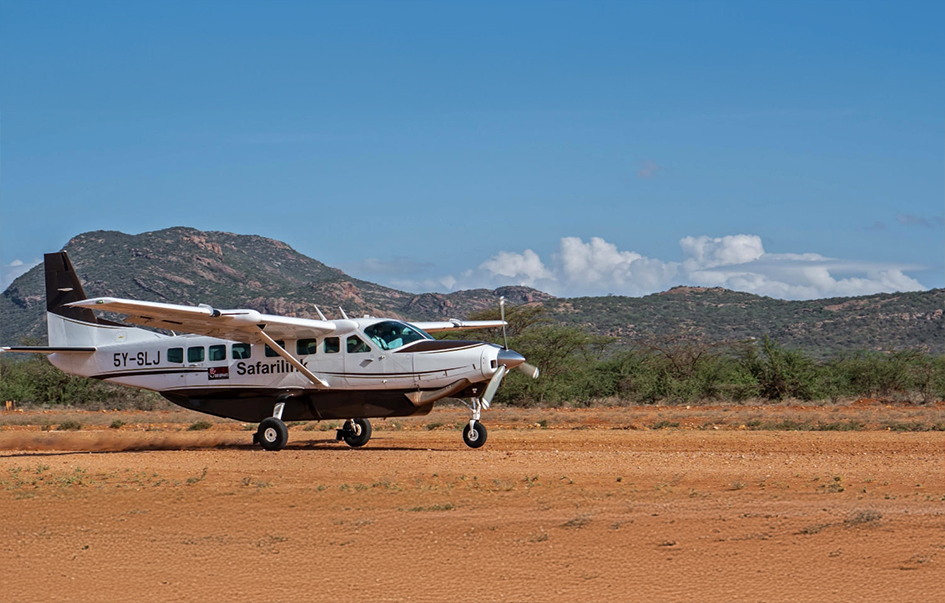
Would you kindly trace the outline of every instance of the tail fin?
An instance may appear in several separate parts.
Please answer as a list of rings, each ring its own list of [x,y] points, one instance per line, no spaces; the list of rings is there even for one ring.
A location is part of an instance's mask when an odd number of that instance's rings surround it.
[[[47,311],[62,316],[83,322],[94,324],[99,324],[98,319],[90,309],[84,308],[67,307],[63,304],[88,299],[68,256],[64,251],[44,255]]]
[[[69,307],[64,304],[88,299],[66,252],[62,251],[44,255],[47,308],[47,322],[49,346],[97,346],[108,340],[106,333],[102,332],[102,328],[122,327],[128,331],[128,326],[96,317],[92,310],[87,308]]]

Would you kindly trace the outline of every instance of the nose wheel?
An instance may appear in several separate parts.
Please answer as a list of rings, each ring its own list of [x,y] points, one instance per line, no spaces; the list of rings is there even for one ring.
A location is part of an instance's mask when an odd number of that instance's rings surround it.
[[[472,420],[463,428],[463,439],[465,444],[472,448],[479,448],[485,444],[487,437],[487,431],[484,425],[478,421]]]
[[[485,444],[487,437],[487,431],[484,425],[480,422],[481,410],[489,408],[489,403],[484,400],[477,398],[472,398],[469,403],[463,402],[471,412],[471,417],[469,423],[463,428],[463,440],[466,445],[472,448],[479,448]]]

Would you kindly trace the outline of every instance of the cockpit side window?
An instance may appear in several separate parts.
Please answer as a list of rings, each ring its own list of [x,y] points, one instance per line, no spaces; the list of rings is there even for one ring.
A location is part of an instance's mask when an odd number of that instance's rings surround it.
[[[358,337],[353,335],[347,338],[347,353],[351,354],[364,353],[370,352],[370,347],[362,340]]]
[[[369,326],[364,329],[365,334],[383,350],[389,350],[401,347],[415,341],[429,338],[430,337],[404,323],[393,321],[385,321]]]

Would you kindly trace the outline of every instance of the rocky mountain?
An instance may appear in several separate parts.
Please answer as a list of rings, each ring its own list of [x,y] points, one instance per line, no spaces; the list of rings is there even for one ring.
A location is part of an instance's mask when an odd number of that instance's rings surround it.
[[[331,318],[341,305],[351,316],[367,314],[418,320],[461,318],[495,307],[503,294],[511,304],[543,304],[553,321],[616,337],[620,346],[662,336],[684,336],[714,341],[759,338],[767,334],[783,344],[822,356],[840,351],[917,349],[935,353],[945,353],[945,290],[804,301],[786,301],[716,288],[681,287],[639,298],[615,296],[560,299],[527,287],[505,287],[495,290],[479,289],[443,294],[436,293],[412,294],[360,280],[297,252],[285,243],[262,237],[179,227],[135,235],[111,231],[89,232],[73,238],[66,247],[89,296],[106,295],[172,303],[206,303],[223,308],[250,307],[267,313],[316,318],[315,304]],[[43,267],[39,265],[14,281],[0,296],[0,344],[18,344],[24,337],[45,340],[45,301]]]
[[[135,235],[112,231],[94,231],[74,237],[65,247],[89,296],[112,296],[160,302],[190,304],[207,303],[220,308],[250,307],[266,313],[317,318],[316,304],[329,316],[337,316],[340,305],[352,316],[368,314],[423,320],[458,318],[498,304],[498,297],[504,295],[510,303],[541,302],[552,296],[524,287],[504,287],[494,291],[483,289],[447,294],[412,294],[360,280],[301,254],[282,242],[258,236],[206,231],[178,227]],[[45,298],[43,268],[40,264],[15,280],[0,297],[0,344],[17,344],[23,337],[45,339]]]

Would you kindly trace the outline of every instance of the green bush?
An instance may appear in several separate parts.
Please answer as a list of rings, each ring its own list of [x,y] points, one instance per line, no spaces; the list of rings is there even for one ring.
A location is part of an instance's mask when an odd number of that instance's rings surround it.
[[[14,400],[20,407],[37,406],[66,406],[97,410],[105,408],[133,408],[144,410],[166,407],[167,403],[157,393],[122,386],[101,381],[67,374],[51,365],[44,355],[17,356],[3,354],[0,358],[0,400]]]
[[[770,400],[782,400],[789,397],[812,401],[823,393],[819,382],[818,366],[812,359],[795,350],[786,350],[765,335],[762,342],[760,355],[754,347],[750,347],[743,353],[742,364],[758,384],[758,392],[761,396]]]

